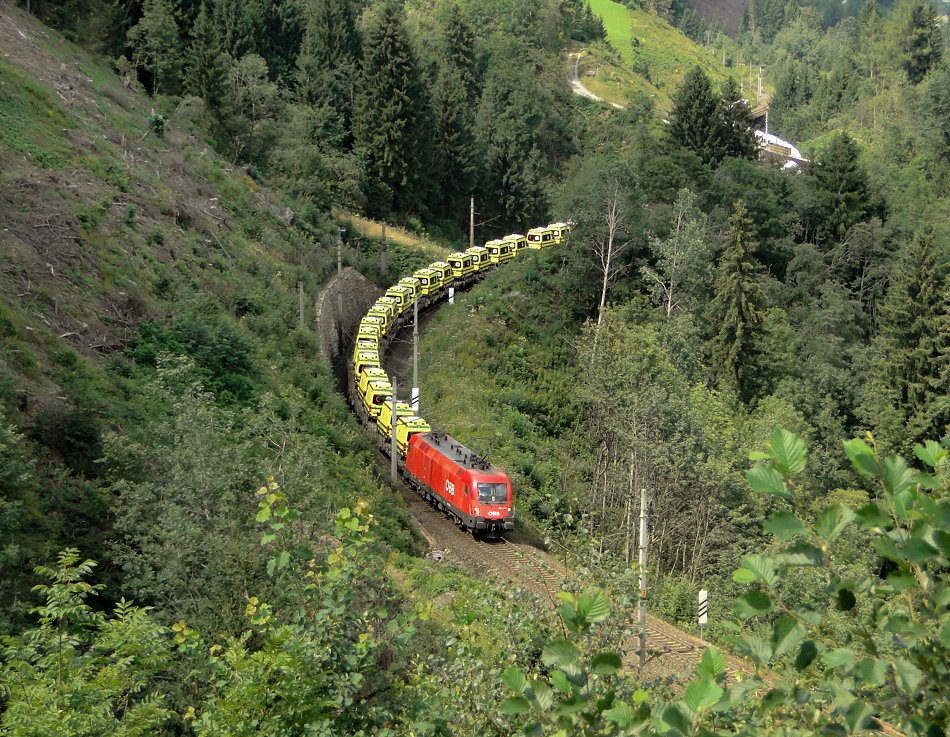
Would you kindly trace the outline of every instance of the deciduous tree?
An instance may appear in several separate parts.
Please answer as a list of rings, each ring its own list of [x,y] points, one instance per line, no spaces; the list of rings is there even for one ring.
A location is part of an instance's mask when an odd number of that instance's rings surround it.
[[[705,241],[706,235],[705,217],[696,205],[696,195],[684,188],[679,193],[673,207],[673,224],[668,237],[664,239],[653,237],[649,240],[655,263],[655,268],[643,267],[644,274],[653,289],[657,301],[665,311],[668,320],[676,310],[692,311],[702,297],[702,290],[710,281],[712,262],[710,251]]]
[[[181,41],[173,4],[168,0],[145,0],[142,17],[128,32],[128,42],[132,49],[132,61],[137,67],[146,71],[151,76],[151,86],[153,96],[164,90],[164,85],[168,86],[171,93],[181,68]]]

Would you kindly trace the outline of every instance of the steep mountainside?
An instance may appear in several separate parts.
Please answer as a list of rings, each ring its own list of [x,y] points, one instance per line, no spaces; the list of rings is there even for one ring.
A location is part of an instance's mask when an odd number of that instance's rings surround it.
[[[312,327],[312,299],[335,265],[337,229],[324,223],[305,222],[240,169],[215,154],[196,135],[200,106],[188,98],[173,109],[162,109],[100,63],[17,8],[0,5],[0,273],[0,530],[4,543],[0,579],[14,602],[0,618],[0,630],[16,625],[31,607],[32,569],[69,545],[100,561],[106,581],[141,599],[150,584],[140,577],[133,586],[121,583],[118,570],[141,552],[115,541],[122,514],[114,507],[120,477],[146,479],[180,489],[183,502],[227,506],[242,526],[253,526],[256,501],[247,492],[269,474],[300,476],[293,496],[302,507],[321,506],[315,530],[330,525],[324,512],[359,493],[367,498],[384,493],[372,475],[369,448],[338,395],[328,365],[320,359]],[[275,459],[250,428],[272,425],[271,411],[281,413],[281,432],[312,448],[297,460]],[[174,392],[212,391],[172,408],[162,385],[164,353],[186,357],[189,380]],[[169,547],[145,565],[159,570],[171,564],[162,555],[198,560],[219,554],[209,549],[189,551],[182,529],[167,529]],[[210,528],[223,522],[194,509],[195,541],[202,546],[214,539]],[[145,442],[137,470],[115,455],[118,442]],[[220,414],[218,430],[197,422],[190,431],[181,410]],[[155,428],[164,418],[178,428],[166,446]],[[304,330],[298,328],[298,282],[306,296]],[[409,534],[404,518],[389,535],[397,544]],[[224,464],[211,474],[200,465],[212,459]],[[251,559],[261,557],[252,540],[244,535]],[[159,500],[153,500],[149,520],[161,518]],[[324,473],[338,477],[332,485],[318,483]]]
[[[270,262],[270,288],[289,295],[297,278],[317,282],[330,263],[312,232],[289,225],[294,215],[240,171],[232,168],[187,132],[194,111],[186,101],[173,111],[164,133],[157,132],[162,123],[151,102],[79,51],[47,31],[26,15],[8,7],[0,14],[0,44],[6,50],[0,64],[0,150],[3,269],[2,308],[6,359],[3,368],[3,400],[23,408],[64,401],[65,390],[51,369],[51,357],[68,350],[96,361],[124,348],[141,321],[171,314],[178,291],[184,288],[213,293],[235,313],[251,296],[253,274]]]

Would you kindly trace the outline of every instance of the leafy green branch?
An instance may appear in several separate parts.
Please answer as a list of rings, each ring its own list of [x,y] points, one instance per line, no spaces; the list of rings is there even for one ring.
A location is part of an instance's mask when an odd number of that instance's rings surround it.
[[[738,583],[754,586],[735,602],[734,612],[748,624],[735,624],[735,650],[761,667],[758,672],[729,683],[724,656],[709,647],[678,702],[652,704],[642,690],[633,694],[632,704],[621,696],[620,659],[610,653],[586,657],[582,646],[592,625],[607,618],[609,608],[604,595],[590,591],[578,599],[566,595],[559,611],[569,636],[548,642],[541,660],[550,670],[546,677],[529,678],[518,667],[505,670],[503,681],[516,695],[503,702],[502,711],[520,720],[525,735],[662,735],[666,737],[785,734],[839,736],[896,729],[905,734],[933,737],[949,733],[950,718],[950,438],[914,446],[923,469],[912,468],[901,456],[879,457],[872,437],[847,441],[843,448],[853,467],[873,484],[874,497],[857,509],[838,503],[827,504],[811,521],[798,507],[798,478],[806,468],[807,450],[801,438],[780,428],[771,434],[765,452],[753,454],[748,479],[753,491],[784,499],[792,508],[775,510],[764,527],[776,540],[776,553],[746,555],[733,577]],[[841,575],[832,563],[848,527],[881,557],[881,573]],[[824,585],[819,605],[782,601],[782,583],[790,572],[806,567],[823,572]],[[829,634],[828,619],[844,615],[850,629],[834,638]],[[766,630],[763,634],[747,631],[750,624]]]

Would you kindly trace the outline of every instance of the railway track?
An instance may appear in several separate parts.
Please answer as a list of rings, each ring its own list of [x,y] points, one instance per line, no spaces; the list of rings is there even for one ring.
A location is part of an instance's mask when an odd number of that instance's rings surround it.
[[[442,513],[432,507],[407,485],[401,484],[401,489],[412,516],[438,560],[465,568],[477,576],[504,586],[514,585],[553,601],[571,573],[557,559],[529,544],[517,542],[505,537],[494,540],[479,539],[461,531]],[[667,622],[648,614],[645,628],[647,653],[644,675],[649,678],[673,678],[691,672],[699,661],[708,643],[681,631]],[[638,668],[638,641],[635,637],[623,644],[624,661],[631,670]],[[726,655],[729,678],[735,679],[739,673],[750,673],[750,667],[741,660]],[[637,629],[636,621],[632,618],[627,622],[631,629]]]
[[[504,537],[492,540],[480,539],[461,531],[441,512],[430,505],[404,481],[399,485],[412,518],[430,547],[430,557],[462,566],[478,577],[509,587],[513,585],[553,601],[571,572],[555,558],[533,546]],[[648,614],[645,629],[648,654],[643,676],[674,680],[693,670],[707,644]],[[404,377],[407,372],[411,348],[411,325],[405,325],[394,335],[384,360],[384,367],[390,375]],[[638,642],[635,638],[622,646],[624,660],[631,669],[637,667]],[[727,666],[732,678],[749,667],[735,658],[727,656]],[[420,314],[420,327],[429,321],[433,309]],[[379,457],[381,466],[389,467],[388,457],[382,452]],[[629,622],[634,630],[637,626],[635,622]]]

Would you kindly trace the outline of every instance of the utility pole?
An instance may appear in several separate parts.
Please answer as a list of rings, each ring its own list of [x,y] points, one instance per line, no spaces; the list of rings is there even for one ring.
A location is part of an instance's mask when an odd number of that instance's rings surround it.
[[[305,298],[303,281],[297,281],[298,291],[299,313],[299,326],[304,328],[305,320]]]
[[[475,216],[474,201],[474,197],[470,197],[470,218],[469,241],[469,248],[474,247],[475,244],[474,239]]]
[[[758,82],[757,95],[757,102],[761,98],[762,94],[762,75],[763,71],[760,63],[759,68]]]
[[[418,325],[419,321],[418,306],[418,297],[414,302],[413,346],[413,383],[411,393],[411,405],[414,412],[419,415],[420,395],[419,364],[419,338]]]
[[[390,467],[392,484],[396,484],[397,480],[397,456],[398,452],[396,442],[397,410],[397,380],[394,373],[392,382],[393,392],[391,402],[392,409],[390,430],[391,434],[390,450],[391,460]]]
[[[639,584],[640,590],[638,603],[639,641],[639,667],[642,673],[645,664],[646,650],[646,636],[645,632],[646,618],[647,581],[646,577],[648,539],[647,520],[647,496],[646,489],[642,487],[640,502],[639,553]]]
[[[388,266],[388,245],[386,239],[386,227],[385,223],[382,223],[381,230],[380,262],[380,270],[383,275],[387,274]]]

